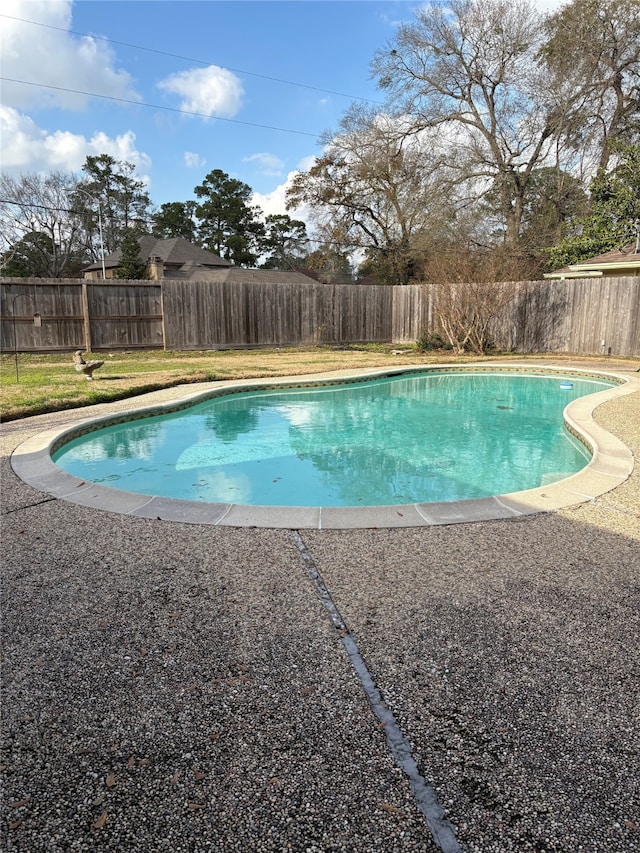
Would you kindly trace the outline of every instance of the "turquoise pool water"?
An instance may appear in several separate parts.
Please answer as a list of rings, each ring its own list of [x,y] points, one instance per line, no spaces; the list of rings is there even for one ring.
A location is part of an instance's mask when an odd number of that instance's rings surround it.
[[[467,499],[519,491],[562,479],[586,466],[591,455],[565,428],[562,413],[569,401],[613,386],[613,382],[575,377],[428,371],[340,385],[241,392],[213,398],[178,412],[111,425],[69,441],[52,456],[58,466],[79,478],[126,491],[195,501],[278,506],[372,506]]]

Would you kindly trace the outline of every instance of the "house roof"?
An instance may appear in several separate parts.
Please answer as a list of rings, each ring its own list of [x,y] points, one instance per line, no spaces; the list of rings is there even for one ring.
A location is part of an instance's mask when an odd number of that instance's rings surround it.
[[[353,284],[353,280],[349,274],[341,271],[333,272],[326,270],[316,270],[306,267],[296,267],[295,271],[322,284]]]
[[[608,274],[640,274],[640,253],[637,249],[637,245],[635,242],[618,249],[613,250],[558,270],[545,274],[545,278],[563,278],[598,277]]]
[[[188,263],[209,268],[222,267],[231,267],[230,262],[182,238],[159,239],[151,235],[142,235],[139,239],[141,257],[145,261],[154,256],[160,257],[165,265],[178,266]],[[121,249],[119,248],[104,258],[105,267],[110,268],[119,266],[121,258]],[[85,270],[101,269],[101,262],[90,264]]]
[[[613,264],[622,264],[627,265],[630,263],[640,265],[640,252],[636,252],[636,243],[632,243],[622,248],[613,250],[590,259],[582,261],[578,264],[572,266],[572,268],[606,266]]]
[[[313,284],[313,279],[301,273],[293,271],[288,271],[257,269],[250,269],[233,266],[218,269],[212,268],[204,269],[200,266],[196,267],[185,265],[182,269],[169,272],[165,277],[172,280],[210,281],[217,282],[271,284]]]

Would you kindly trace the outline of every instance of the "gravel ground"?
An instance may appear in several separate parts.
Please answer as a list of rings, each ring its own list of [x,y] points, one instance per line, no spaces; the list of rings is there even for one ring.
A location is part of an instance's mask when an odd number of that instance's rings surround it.
[[[16,480],[7,458],[27,435],[74,416],[61,413],[2,426],[3,676],[2,848],[11,851],[438,851],[344,650],[339,630],[329,621],[291,532],[184,525],[97,512],[52,499]],[[388,706],[409,742],[425,780],[437,791],[463,851],[624,853],[640,850],[640,471],[621,487],[582,507],[510,521],[393,530],[303,531],[300,536]],[[640,393],[601,406],[595,417],[640,456]]]

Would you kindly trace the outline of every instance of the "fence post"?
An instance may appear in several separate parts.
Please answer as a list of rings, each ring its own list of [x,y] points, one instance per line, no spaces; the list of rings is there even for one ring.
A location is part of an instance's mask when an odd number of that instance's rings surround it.
[[[162,340],[163,350],[167,350],[166,343],[165,313],[164,306],[164,289],[162,280],[159,281],[160,293],[160,302],[161,322]]]
[[[86,280],[83,280],[81,285],[82,289],[82,306],[84,335],[84,350],[90,352],[92,343],[91,338],[91,332],[88,297],[87,286]]]

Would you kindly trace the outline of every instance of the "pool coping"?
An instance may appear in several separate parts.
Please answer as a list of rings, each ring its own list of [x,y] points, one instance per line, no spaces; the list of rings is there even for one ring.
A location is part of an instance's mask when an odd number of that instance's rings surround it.
[[[634,458],[627,445],[594,421],[593,412],[602,403],[640,390],[640,378],[615,372],[551,366],[537,367],[522,364],[481,362],[461,365],[449,364],[404,366],[391,368],[350,370],[288,377],[223,381],[207,384],[196,391],[190,386],[167,389],[167,400],[88,418],[79,416],[77,421],[38,433],[20,444],[12,454],[11,465],[17,476],[30,486],[55,498],[88,508],[139,517],[186,523],[238,527],[302,529],[347,529],[417,527],[506,519],[562,509],[591,501],[625,482],[633,472]],[[490,497],[449,502],[419,503],[386,506],[308,507],[257,506],[228,503],[208,503],[145,495],[109,488],[82,480],[63,471],[52,461],[51,453],[71,436],[114,422],[174,411],[212,397],[243,391],[339,384],[403,375],[443,371],[448,372],[503,372],[610,379],[620,384],[575,400],[564,411],[565,422],[569,430],[591,450],[592,458],[585,468],[570,477],[542,487]]]

